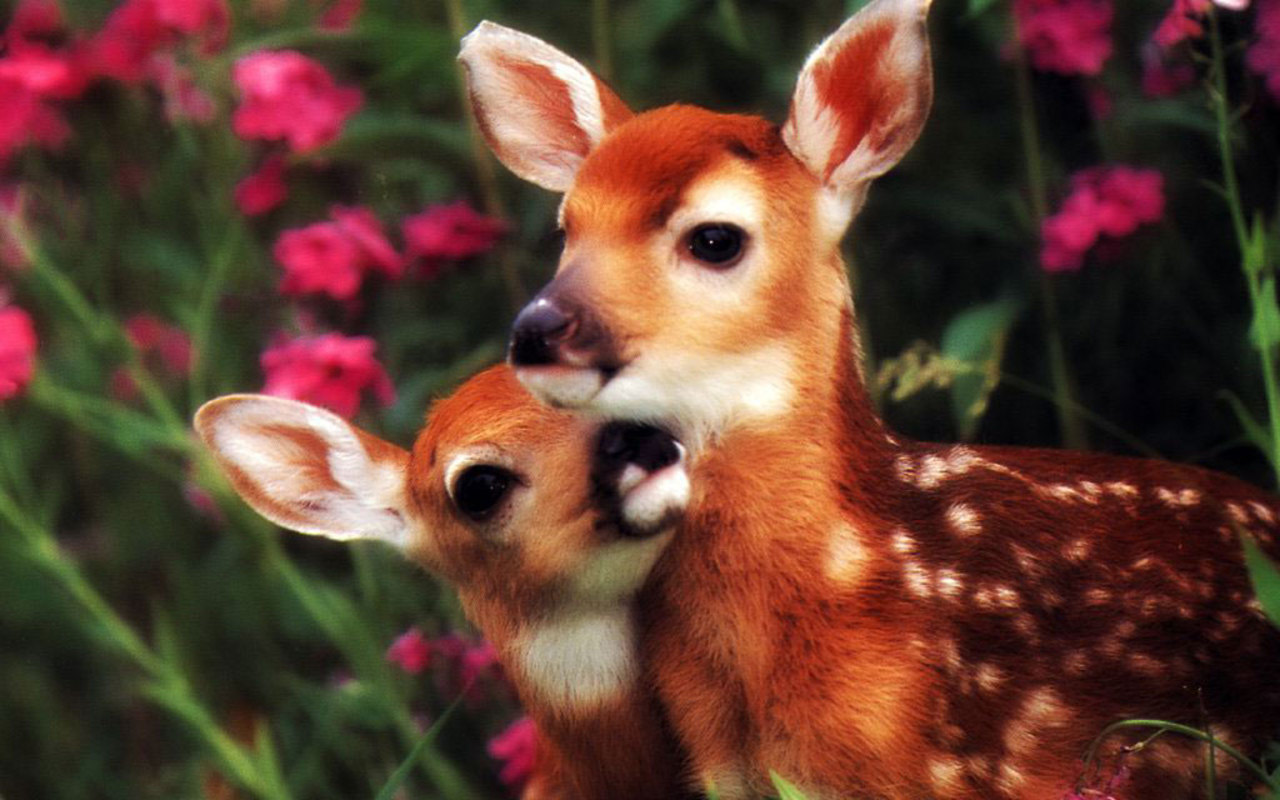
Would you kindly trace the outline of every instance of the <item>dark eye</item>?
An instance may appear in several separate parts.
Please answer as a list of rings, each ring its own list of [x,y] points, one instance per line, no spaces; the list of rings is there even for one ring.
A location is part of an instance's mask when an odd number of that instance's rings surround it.
[[[690,235],[688,245],[690,253],[696,258],[704,262],[719,266],[731,266],[741,253],[745,235],[741,229],[726,223],[703,224],[694,229]]]
[[[467,468],[457,479],[453,491],[453,500],[460,512],[475,521],[481,521],[490,515],[497,507],[514,481],[512,474],[505,469],[488,465],[477,465]]]

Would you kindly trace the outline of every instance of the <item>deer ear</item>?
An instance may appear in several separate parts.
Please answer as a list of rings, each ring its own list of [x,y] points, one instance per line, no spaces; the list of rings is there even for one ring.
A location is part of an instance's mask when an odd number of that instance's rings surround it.
[[[859,194],[869,181],[893,167],[913,145],[923,127],[932,98],[932,83],[926,17],[930,0],[873,0],[818,46],[801,69],[783,136],[788,148],[823,183],[840,194]]]
[[[232,395],[209,401],[198,410],[193,425],[240,496],[261,515],[285,528],[339,540],[370,539],[384,541],[402,550],[407,546],[410,532],[406,510],[408,452],[362,431],[331,412],[296,401],[261,395]]]
[[[464,67],[472,107],[481,130],[496,156],[517,175],[551,191],[567,192],[583,159],[608,132],[632,116],[631,112],[608,87],[580,63],[535,37],[485,21],[462,40],[459,59]]]

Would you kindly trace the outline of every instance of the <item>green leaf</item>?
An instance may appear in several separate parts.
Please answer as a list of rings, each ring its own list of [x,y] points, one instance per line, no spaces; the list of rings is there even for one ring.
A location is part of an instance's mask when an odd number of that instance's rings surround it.
[[[1277,302],[1276,279],[1272,276],[1267,276],[1262,279],[1255,301],[1253,318],[1249,334],[1251,343],[1259,350],[1268,351],[1280,342],[1280,306]]]
[[[770,769],[770,778],[774,786],[778,793],[779,800],[807,800],[806,796],[793,784],[788,781],[775,772]]]
[[[1271,459],[1274,467],[1274,455],[1271,449],[1271,441],[1268,433],[1264,428],[1252,415],[1237,396],[1230,392],[1222,392],[1218,395],[1227,401],[1232,409],[1241,427],[1243,433],[1247,440]]]
[[[1242,533],[1240,537],[1243,545],[1246,563],[1257,598],[1265,613],[1275,626],[1280,627],[1280,569],[1261,550],[1251,537]]]
[[[1264,221],[1260,213],[1254,218],[1252,231],[1243,254],[1244,269],[1247,274],[1256,276],[1260,274],[1266,265],[1267,243],[1267,238]]]
[[[414,767],[417,761],[430,746],[437,737],[442,728],[460,704],[463,699],[461,695],[444,711],[436,721],[421,737],[401,764],[393,773],[377,795],[375,800],[391,800],[395,797],[396,793]]]
[[[970,439],[974,436],[991,394],[998,384],[1005,342],[1009,329],[1023,309],[1022,301],[1014,298],[1006,298],[965,310],[951,320],[942,336],[941,353],[947,359],[967,365],[968,369],[958,373],[951,387],[953,413],[961,439]]]

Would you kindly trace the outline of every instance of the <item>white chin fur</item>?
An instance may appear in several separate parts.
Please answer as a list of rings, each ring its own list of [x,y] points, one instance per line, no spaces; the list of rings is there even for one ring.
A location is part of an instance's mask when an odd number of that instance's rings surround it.
[[[686,468],[685,449],[677,444],[680,449],[680,457],[678,461],[653,473],[645,474],[639,467],[632,465],[627,468],[620,479],[621,514],[628,526],[639,532],[656,532],[686,510],[690,497],[690,484]]]
[[[600,391],[605,382],[599,369],[556,366],[516,367],[516,376],[525,388],[537,398],[551,406],[565,408],[579,408],[591,402]]]

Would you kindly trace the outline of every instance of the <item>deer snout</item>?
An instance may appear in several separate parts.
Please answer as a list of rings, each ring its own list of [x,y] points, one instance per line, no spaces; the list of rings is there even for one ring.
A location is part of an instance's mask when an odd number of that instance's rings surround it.
[[[682,516],[689,502],[690,491],[685,448],[667,432],[649,425],[621,422],[604,425],[597,443],[594,475],[599,494],[606,502],[608,515],[617,521],[619,530],[625,535],[633,537],[648,537],[664,532],[676,524]]]
[[[560,362],[561,346],[572,339],[580,326],[577,315],[552,298],[539,296],[523,308],[514,322],[510,346],[510,358],[514,366],[533,366],[553,364]]]

